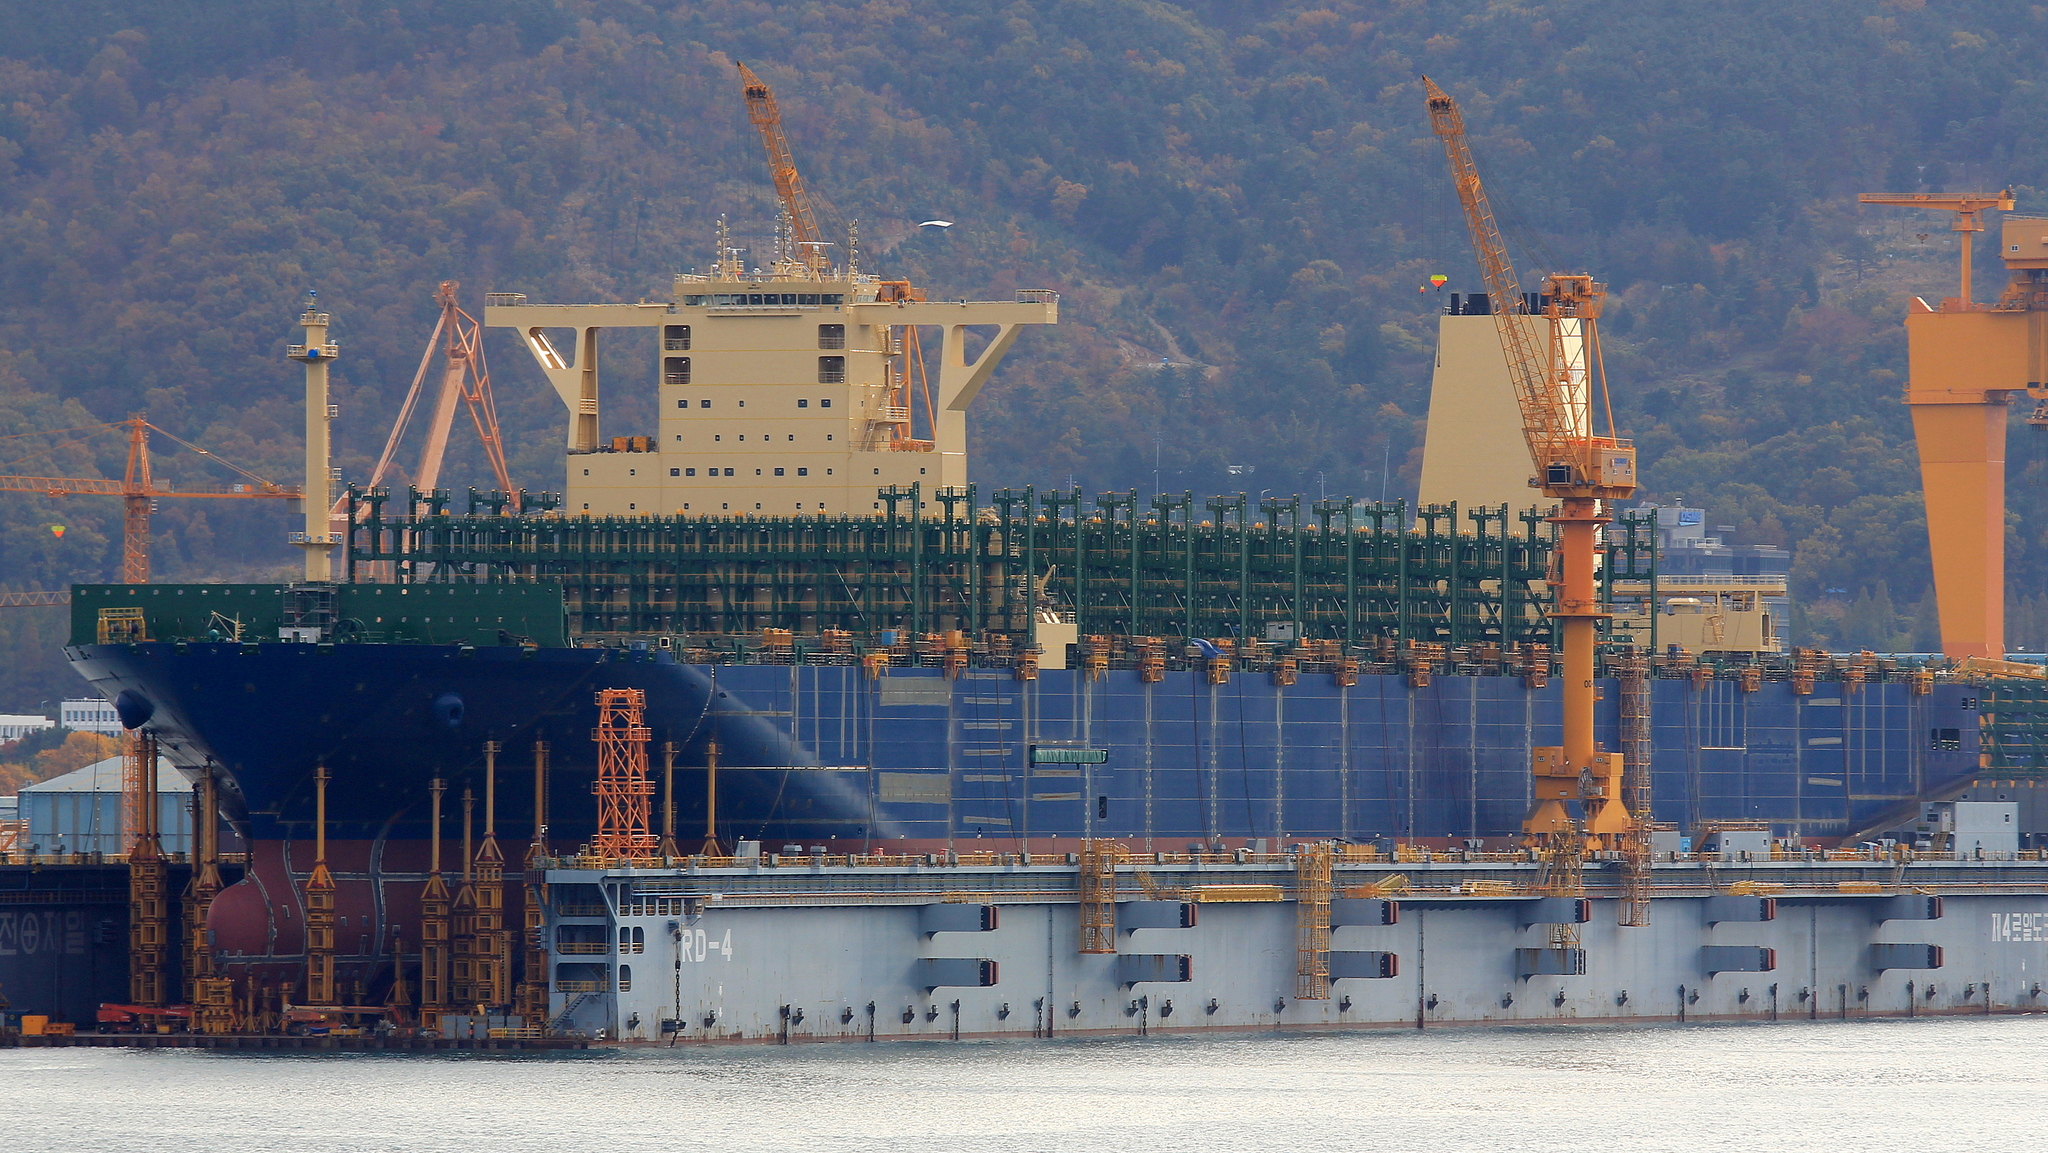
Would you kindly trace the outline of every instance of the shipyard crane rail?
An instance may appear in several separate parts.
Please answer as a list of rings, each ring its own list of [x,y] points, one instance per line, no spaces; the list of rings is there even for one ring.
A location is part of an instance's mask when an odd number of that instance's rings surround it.
[[[165,498],[300,500],[303,492],[299,487],[276,484],[153,425],[139,415],[129,419],[100,426],[95,429],[125,429],[129,440],[124,479],[0,475],[0,492],[21,492],[53,497],[77,495],[104,495],[124,498],[122,583],[147,584],[150,577],[150,520],[155,500]],[[158,432],[182,446],[218,462],[250,480],[247,484],[174,488],[156,484],[148,455],[148,432]]]
[[[1595,569],[1600,527],[1608,522],[1603,503],[1630,497],[1635,489],[1635,451],[1630,441],[1615,438],[1596,332],[1606,287],[1585,274],[1551,273],[1534,301],[1523,295],[1467,142],[1464,121],[1454,98],[1424,77],[1429,118],[1443,145],[1488,291],[1536,474],[1531,483],[1560,504],[1550,520],[1560,528],[1555,610],[1563,645],[1563,745],[1533,750],[1534,805],[1523,825],[1528,836],[1545,845],[1577,844],[1584,834],[1595,848],[1620,847],[1639,832],[1623,798],[1623,756],[1599,750],[1594,740],[1595,650],[1599,621],[1608,615],[1599,602]],[[1592,418],[1596,399],[1606,414],[1607,435],[1596,435]],[[1548,340],[1540,340],[1530,316],[1545,318]],[[1566,804],[1576,800],[1586,816],[1581,828]]]
[[[792,241],[796,247],[801,261],[814,278],[822,278],[830,268],[824,252],[826,243],[820,231],[808,192],[796,167],[782,123],[779,107],[769,86],[743,63],[736,62],[749,119],[760,135],[767,154],[771,177],[778,197],[788,218]]]

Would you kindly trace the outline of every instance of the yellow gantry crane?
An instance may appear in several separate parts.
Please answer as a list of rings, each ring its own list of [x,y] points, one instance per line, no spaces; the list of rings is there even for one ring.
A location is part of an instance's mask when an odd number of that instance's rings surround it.
[[[1907,403],[1911,412],[1921,472],[1943,653],[1954,660],[2004,659],[2007,413],[2012,400],[2025,393],[2037,403],[2029,422],[2038,430],[2048,426],[2048,262],[2048,220],[2011,215],[2016,202],[2010,189],[1994,193],[1870,193],[1858,197],[1863,203],[1955,213],[1951,230],[1961,234],[1959,293],[1934,305],[1916,297],[1909,302],[1905,323],[1909,336]],[[1980,305],[1971,299],[1973,234],[1986,230],[1979,213],[2002,209],[2000,252],[2011,278],[1998,300]]]
[[[1442,141],[1485,280],[1536,475],[1531,484],[1559,504],[1550,520],[1559,530],[1553,616],[1560,625],[1563,661],[1563,745],[1532,750],[1535,802],[1523,825],[1532,841],[1547,845],[1584,838],[1587,848],[1620,848],[1635,824],[1623,799],[1623,756],[1600,750],[1594,741],[1595,647],[1599,622],[1605,615],[1597,593],[1596,570],[1600,527],[1609,521],[1604,504],[1632,496],[1636,486],[1635,450],[1629,441],[1615,438],[1596,330],[1606,287],[1585,274],[1549,273],[1539,294],[1524,298],[1469,149],[1462,116],[1453,97],[1424,77],[1431,126]],[[1607,435],[1594,433],[1595,403],[1604,415]],[[1567,804],[1576,801],[1583,809],[1584,825],[1577,824]]]

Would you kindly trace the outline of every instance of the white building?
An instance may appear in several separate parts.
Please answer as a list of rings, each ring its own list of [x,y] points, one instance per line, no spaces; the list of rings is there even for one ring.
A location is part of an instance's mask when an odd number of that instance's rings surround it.
[[[38,715],[16,715],[0,714],[0,744],[11,742],[35,732],[54,727],[55,723],[48,718]]]
[[[123,817],[123,757],[110,757],[65,775],[24,787],[20,794],[20,818],[27,823],[20,847],[39,854],[74,853],[125,853],[127,848]],[[172,854],[192,851],[192,783],[165,761],[158,767],[159,821],[162,849]]]
[[[61,702],[59,724],[68,729],[118,737],[124,730],[113,705],[103,698],[68,699]]]

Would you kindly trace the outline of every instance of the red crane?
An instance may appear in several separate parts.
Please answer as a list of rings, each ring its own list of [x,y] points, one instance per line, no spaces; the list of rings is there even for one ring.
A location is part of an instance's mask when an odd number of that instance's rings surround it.
[[[513,492],[478,322],[457,304],[458,281],[443,281],[433,297],[441,311],[407,395],[365,489],[376,488],[384,482],[425,391],[425,384],[437,350],[442,356],[441,386],[435,396],[426,439],[411,483],[422,491],[431,491],[437,486],[458,402],[467,408],[500,491]],[[346,495],[331,508],[336,521],[345,518]]]

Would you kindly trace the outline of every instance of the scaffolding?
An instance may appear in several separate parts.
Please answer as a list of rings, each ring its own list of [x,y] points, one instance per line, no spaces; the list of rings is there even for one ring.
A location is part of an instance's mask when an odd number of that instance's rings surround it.
[[[1112,954],[1116,953],[1115,906],[1116,867],[1121,851],[1116,842],[1090,839],[1083,842],[1077,878],[1079,913],[1079,952],[1085,954]]]
[[[1622,843],[1621,873],[1624,893],[1617,924],[1634,928],[1650,925],[1651,893],[1651,781],[1650,766],[1652,746],[1649,660],[1632,654],[1618,661],[1620,696],[1619,737],[1624,758],[1623,799],[1634,820]]]
[[[547,897],[544,861],[549,855],[547,840],[547,785],[549,745],[543,740],[534,742],[534,819],[533,834],[524,863],[526,883],[523,889],[524,905],[524,957],[515,1010],[531,1026],[548,1018],[549,956],[545,916]]]
[[[790,516],[505,516],[471,504],[469,516],[448,515],[449,494],[408,492],[403,516],[384,514],[393,497],[381,490],[351,493],[350,572],[389,572],[400,582],[553,582],[564,587],[572,633],[577,635],[738,634],[779,628],[799,635],[900,629],[1004,634],[1028,642],[1046,612],[1075,622],[1081,635],[1253,637],[1361,642],[1381,638],[1454,646],[1551,642],[1544,600],[1552,531],[1538,511],[1334,500],[1219,498],[1106,492],[1088,501],[1080,491],[1001,490],[984,507],[976,486],[930,490],[913,485],[877,490],[878,514]]]
[[[476,909],[477,903],[473,830],[474,798],[472,790],[465,789],[462,796],[462,875],[452,904],[451,921],[451,972],[449,986],[454,1005],[466,1011],[477,1004],[475,961],[476,957]]]
[[[217,1035],[232,1032],[236,1026],[232,980],[219,974],[208,928],[211,905],[222,888],[218,848],[218,783],[210,763],[199,781],[194,803],[195,866],[186,896],[188,998],[193,1008],[193,1026],[200,1032]]]
[[[1297,971],[1296,998],[1300,1000],[1327,1000],[1330,995],[1330,966],[1332,877],[1334,846],[1326,842],[1303,846],[1296,860],[1297,946]]]
[[[510,943],[504,916],[503,858],[495,837],[495,760],[502,746],[494,740],[485,743],[486,763],[485,816],[483,835],[474,860],[475,892],[472,996],[475,1003],[496,1009],[507,1005],[512,1000]]]
[[[592,852],[601,859],[642,859],[654,857],[658,841],[650,831],[653,785],[648,776],[648,748],[651,732],[644,722],[645,693],[637,689],[604,689],[597,694],[599,723],[594,735],[599,751],[598,775],[593,787],[598,799],[597,834],[592,843]]]

